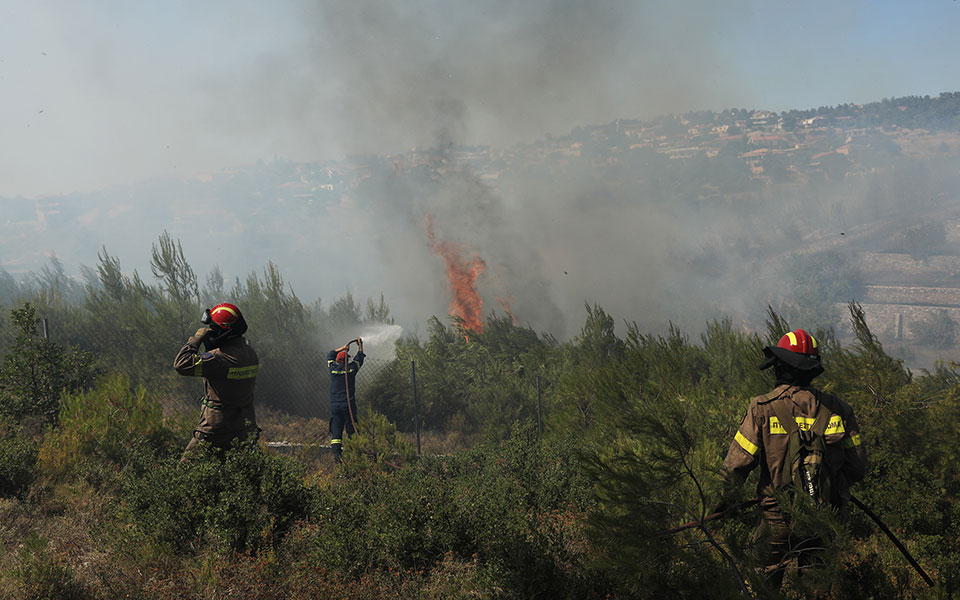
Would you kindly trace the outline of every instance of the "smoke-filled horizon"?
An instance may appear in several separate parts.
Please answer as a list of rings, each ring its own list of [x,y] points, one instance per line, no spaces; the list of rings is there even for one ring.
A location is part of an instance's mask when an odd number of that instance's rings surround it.
[[[18,244],[53,250],[71,273],[94,279],[100,241],[129,276],[135,270],[149,283],[150,247],[165,230],[180,243],[203,288],[212,268],[220,268],[226,289],[273,262],[287,283],[307,305],[319,298],[325,308],[348,290],[361,302],[381,294],[405,332],[423,334],[430,316],[446,321],[452,303],[449,248],[464,271],[470,271],[483,306],[472,314],[509,311],[518,323],[566,340],[578,333],[586,315],[584,303],[601,305],[621,325],[636,321],[643,331],[661,332],[672,322],[695,334],[708,320],[725,317],[757,326],[768,303],[825,302],[816,296],[838,285],[842,294],[856,283],[823,281],[843,274],[836,264],[820,265],[824,251],[851,262],[859,251],[906,251],[928,255],[942,251],[947,230],[910,244],[902,243],[935,221],[957,222],[955,185],[960,178],[952,153],[940,159],[920,160],[893,156],[881,171],[799,186],[745,187],[742,194],[703,196],[704,184],[681,181],[702,178],[709,184],[712,162],[674,161],[656,154],[640,152],[629,166],[598,178],[594,159],[572,159],[559,171],[546,171],[534,164],[506,169],[494,180],[439,154],[431,161],[449,165],[442,172],[375,161],[361,182],[327,204],[308,205],[287,201],[260,202],[295,172],[295,166],[264,165],[260,170],[226,177],[222,183],[175,184],[152,193],[149,186],[135,186],[111,196],[74,198],[87,210],[71,222],[82,226],[87,243],[70,239],[71,220],[59,220],[24,236]],[[182,196],[175,209],[155,208],[154,218],[122,203],[137,195],[161,197]],[[797,267],[819,280],[796,287]],[[273,168],[289,170],[286,178],[269,176]],[[810,255],[810,265],[788,261]],[[232,209],[250,214],[241,219]]]
[[[389,154],[445,142],[502,146],[566,133],[576,126],[687,111],[739,107],[781,110],[868,101],[911,94],[935,94],[956,89],[959,10],[950,2],[875,3],[864,0],[840,5],[828,2],[774,5],[750,1],[730,3],[537,0],[521,3],[497,1],[458,3],[429,0],[395,3],[367,0],[345,3],[294,0],[267,4],[254,1],[144,4],[99,0],[79,4],[62,1],[0,4],[0,86],[6,106],[0,114],[0,197],[88,191],[157,176],[189,176],[278,156],[301,162],[334,159],[353,154]]]
[[[880,6],[867,2],[790,5],[547,0],[451,3],[432,0],[398,3],[358,0],[354,2],[252,2],[172,3],[148,7],[118,2],[7,5],[0,8],[0,80],[9,109],[0,113],[0,195],[13,215],[25,201],[11,198],[90,189],[76,227],[50,227],[46,236],[25,232],[17,255],[0,260],[11,271],[50,251],[76,268],[95,265],[97,251],[104,246],[130,270],[146,274],[151,245],[164,230],[180,241],[201,280],[215,266],[241,280],[273,260],[303,301],[334,298],[349,289],[362,298],[383,293],[402,324],[415,327],[450,310],[445,262],[432,249],[423,220],[430,214],[436,236],[486,264],[477,284],[486,314],[507,304],[519,323],[566,338],[578,333],[586,303],[599,303],[617,319],[657,328],[684,315],[748,314],[780,288],[768,256],[778,237],[837,229],[836,215],[871,215],[878,177],[813,189],[791,198],[758,195],[739,205],[704,203],[672,191],[684,183],[663,180],[663,164],[638,162],[623,167],[647,185],[626,188],[597,179],[587,159],[558,172],[526,167],[491,181],[466,168],[449,168],[439,177],[381,170],[315,213],[289,204],[271,206],[264,182],[239,177],[208,198],[209,189],[153,183],[115,187],[160,176],[187,177],[278,156],[300,162],[394,155],[411,149],[477,145],[506,148],[593,124],[693,110],[743,106],[782,110],[951,90],[960,75],[952,26],[960,11],[949,3]]]

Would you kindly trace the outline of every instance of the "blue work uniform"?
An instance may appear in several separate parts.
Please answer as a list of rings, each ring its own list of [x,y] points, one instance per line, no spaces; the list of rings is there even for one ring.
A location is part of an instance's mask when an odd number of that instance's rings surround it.
[[[349,437],[355,433],[354,423],[358,420],[355,389],[355,381],[356,375],[363,363],[365,356],[363,352],[359,351],[354,359],[346,363],[336,361],[337,351],[332,349],[327,356],[327,362],[330,375],[330,408],[331,414],[330,425],[331,443],[335,460],[339,462],[342,452],[342,435],[345,428]]]

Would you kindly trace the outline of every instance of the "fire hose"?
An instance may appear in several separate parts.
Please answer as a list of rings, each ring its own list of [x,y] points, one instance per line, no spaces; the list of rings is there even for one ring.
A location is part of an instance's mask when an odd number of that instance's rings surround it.
[[[348,342],[345,347],[344,362],[344,369],[345,387],[348,411],[353,429],[355,434],[358,431],[357,424],[352,408],[350,395],[349,378],[349,356],[347,353],[351,344],[356,343],[362,349],[360,338],[357,338]]]
[[[929,587],[934,587],[934,583],[905,547],[874,512],[859,500],[851,495],[851,502],[872,519],[894,544]],[[657,536],[672,535],[691,528],[701,526],[706,523],[726,517],[735,515],[744,509],[758,503],[760,499],[752,499],[727,510],[710,514],[697,521],[692,521],[667,530],[661,531]]]
[[[354,433],[359,433],[358,426],[352,408],[350,395],[349,378],[349,355],[344,355],[344,368],[345,388],[347,399],[347,405],[351,423],[353,426]],[[351,344],[358,344],[362,353],[362,342],[360,338],[349,341],[344,347],[346,353]],[[395,469],[401,469],[398,465],[383,459],[383,463]]]
[[[889,538],[928,585],[930,587],[934,587],[934,583],[903,545],[882,521],[865,505],[855,497],[851,496],[851,501],[871,518]]]

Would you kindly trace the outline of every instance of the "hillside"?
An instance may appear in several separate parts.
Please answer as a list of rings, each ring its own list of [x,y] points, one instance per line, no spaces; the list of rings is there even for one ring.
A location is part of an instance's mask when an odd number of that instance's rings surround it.
[[[760,115],[729,124],[698,115],[703,128],[729,126],[692,146],[697,127],[689,115],[645,124],[616,123],[501,152],[483,148],[443,148],[320,166],[278,161],[188,181],[151,181],[134,187],[53,199],[9,200],[3,254],[33,271],[0,272],[0,598],[951,598],[960,590],[960,478],[956,477],[956,423],[960,417],[960,365],[910,373],[955,348],[960,315],[960,203],[958,203],[955,130],[888,129],[880,125],[861,146],[846,141],[843,127],[804,118],[793,130],[784,115]],[[852,494],[879,515],[904,546],[898,550],[863,509],[844,523],[801,493],[781,504],[797,533],[818,541],[815,569],[787,573],[782,597],[763,575],[770,536],[750,498],[769,489],[756,468],[736,491],[721,476],[724,455],[763,452],[739,432],[750,397],[771,388],[774,369],[758,370],[762,349],[802,324],[821,342],[824,372],[814,383],[850,405],[840,420],[834,456],[861,445],[869,461],[866,476],[854,472]],[[213,377],[200,360],[179,373],[170,366],[204,309],[229,294],[251,326],[244,335],[256,349],[256,440],[180,460],[204,404],[199,377]],[[330,456],[330,378],[343,374],[327,352],[347,339],[366,338],[369,355],[353,389],[359,408],[358,434],[346,439],[342,463]],[[335,301],[302,302],[284,277],[338,286],[340,273],[386,290],[378,303],[348,293]],[[427,316],[449,309],[447,275],[489,301],[475,323]],[[394,301],[428,322],[421,330],[394,324]],[[705,521],[719,502],[739,507],[722,518]],[[795,151],[774,154],[773,138],[790,137]],[[60,258],[30,264],[32,253],[54,248]],[[777,176],[768,159],[788,156]],[[816,329],[851,324],[837,336]],[[904,547],[916,558],[915,573],[901,554]]]
[[[954,315],[948,291],[960,284],[949,258],[960,255],[960,214],[955,190],[960,189],[960,92],[934,97],[905,97],[873,103],[781,112],[739,109],[666,116],[647,121],[622,119],[509,148],[451,146],[309,164],[280,159],[182,180],[155,180],[133,186],[57,197],[8,199],[0,231],[1,264],[13,277],[0,282],[0,302],[10,298],[12,281],[41,271],[53,251],[73,274],[94,263],[102,246],[123,260],[126,270],[145,270],[146,243],[166,231],[184,242],[202,273],[218,266],[229,281],[260,269],[268,259],[280,265],[300,294],[329,297],[347,287],[392,298],[399,316],[418,320],[446,311],[444,274],[427,247],[423,218],[431,214],[439,232],[487,261],[481,289],[488,299],[513,297],[512,312],[522,321],[562,336],[573,334],[585,298],[652,327],[670,320],[696,325],[720,311],[750,322],[766,304],[796,303],[785,290],[796,284],[797,261],[831,252],[854,276],[838,289],[818,290],[818,304],[863,300],[870,321],[889,341],[922,341],[913,323],[943,309]],[[649,284],[640,289],[620,274],[636,269]],[[416,273],[392,262],[399,255],[424,269]],[[889,292],[888,288],[930,288],[933,292]]]

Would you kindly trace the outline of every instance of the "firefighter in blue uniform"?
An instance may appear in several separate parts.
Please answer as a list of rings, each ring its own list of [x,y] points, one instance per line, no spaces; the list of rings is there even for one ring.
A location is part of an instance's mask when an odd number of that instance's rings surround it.
[[[339,463],[342,455],[342,436],[345,429],[348,436],[352,436],[355,432],[355,425],[358,420],[355,387],[355,380],[357,372],[363,364],[365,356],[361,339],[357,338],[338,348],[329,352],[327,356],[327,362],[330,375],[330,409],[331,415],[330,424],[331,444],[336,462]],[[357,343],[359,350],[352,361],[348,352],[351,343]]]

